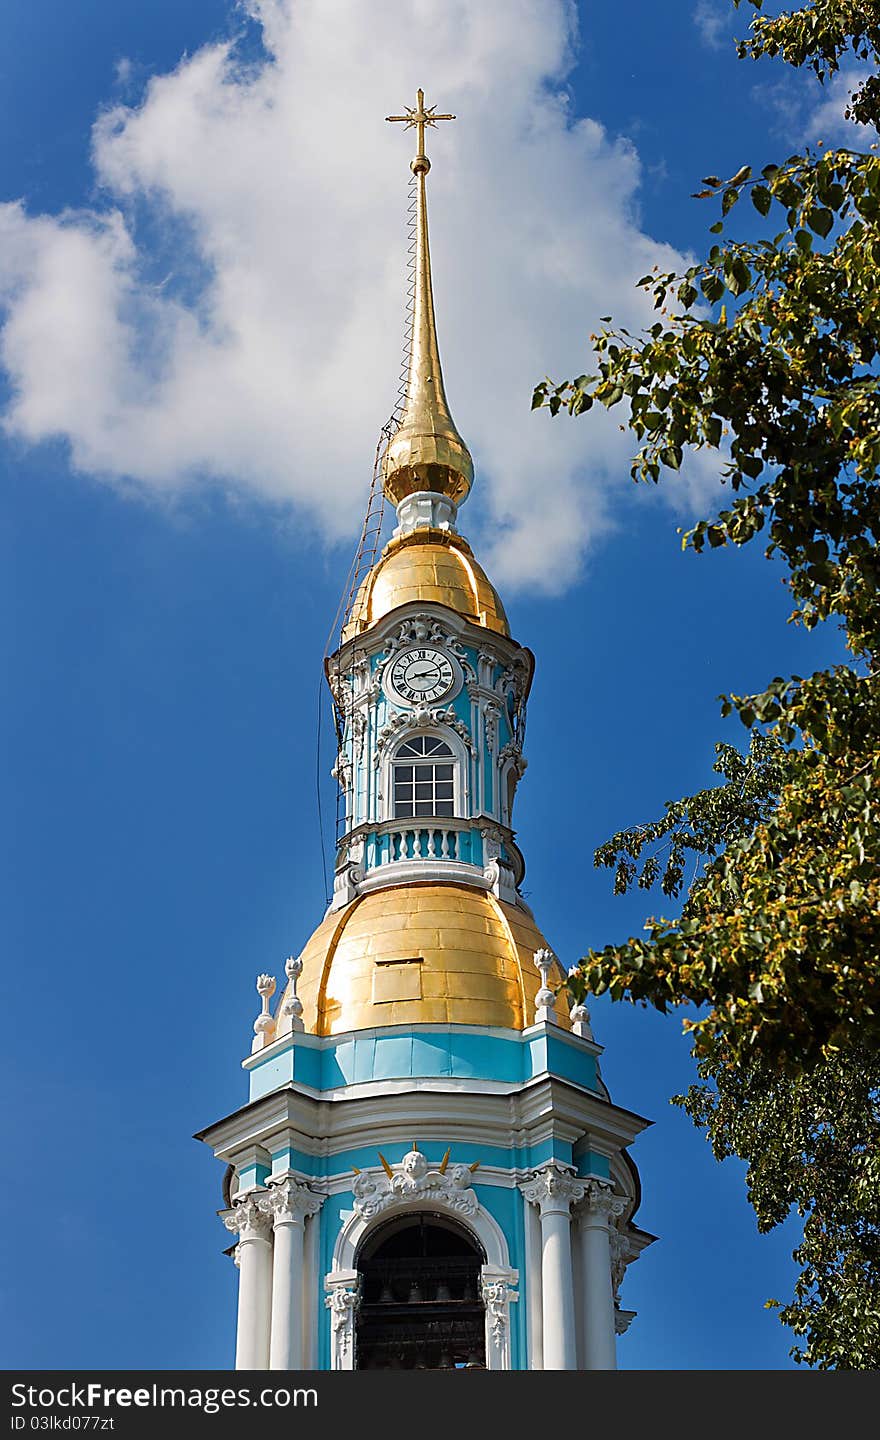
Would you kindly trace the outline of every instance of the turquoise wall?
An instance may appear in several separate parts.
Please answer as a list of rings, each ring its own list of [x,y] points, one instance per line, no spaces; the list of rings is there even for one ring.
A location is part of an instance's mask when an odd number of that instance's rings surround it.
[[[598,1093],[595,1057],[585,1049],[579,1038],[549,1026],[540,1026],[524,1032],[479,1032],[451,1026],[448,1030],[420,1026],[402,1034],[370,1030],[323,1038],[300,1033],[250,1069],[250,1101],[290,1083],[299,1083],[319,1091],[379,1080],[444,1077],[521,1083],[547,1072]]]

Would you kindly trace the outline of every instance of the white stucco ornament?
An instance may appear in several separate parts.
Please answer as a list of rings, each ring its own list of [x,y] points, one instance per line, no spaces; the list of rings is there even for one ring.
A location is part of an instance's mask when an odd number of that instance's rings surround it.
[[[384,1173],[382,1178],[368,1171],[356,1171],[352,1187],[355,1212],[367,1220],[399,1201],[426,1200],[444,1205],[462,1215],[472,1216],[479,1210],[479,1202],[471,1184],[473,1172],[479,1167],[479,1161],[469,1164],[457,1163],[450,1166],[448,1148],[439,1167],[433,1167],[415,1143],[396,1170],[379,1154]]]

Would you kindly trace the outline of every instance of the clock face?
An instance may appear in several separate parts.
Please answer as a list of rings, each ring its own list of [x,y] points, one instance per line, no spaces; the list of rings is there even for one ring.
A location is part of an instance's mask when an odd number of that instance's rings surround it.
[[[407,703],[434,702],[446,697],[455,689],[458,677],[457,668],[446,654],[428,646],[403,650],[392,662],[386,674],[386,687],[398,698]]]

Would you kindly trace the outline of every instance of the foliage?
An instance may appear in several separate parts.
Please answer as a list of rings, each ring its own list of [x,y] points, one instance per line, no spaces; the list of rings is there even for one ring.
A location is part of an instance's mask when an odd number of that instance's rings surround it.
[[[682,893],[688,859],[696,863],[678,918],[648,920],[644,936],[588,952],[569,982],[576,999],[591,991],[658,1007],[697,1007],[686,1020],[703,1082],[677,1101],[707,1130],[716,1155],[738,1154],[749,1163],[749,1195],[763,1230],[781,1222],[793,1205],[805,1220],[795,1297],[779,1314],[806,1343],[797,1356],[818,1367],[871,1368],[880,1365],[878,1180],[880,1059],[880,305],[880,158],[868,151],[816,147],[754,172],[746,163],[729,180],[706,176],[697,197],[721,202],[708,256],[679,274],[653,272],[639,283],[653,298],[658,320],[640,335],[607,326],[594,336],[595,372],[537,386],[532,404],[576,415],[623,404],[638,446],[632,478],[656,483],[692,449],[715,450],[729,502],[684,535],[683,546],[697,552],[764,539],[766,554],[784,565],[794,621],[812,629],[829,618],[842,628],[851,662],[807,677],[775,678],[760,695],[723,697],[722,715],[735,713],[751,733],[749,754],[716,746],[723,784],[666,806],[661,820],[620,831],[596,851],[596,864],[614,868],[616,891],[658,883],[670,899]],[[810,0],[777,17],[755,16],[740,57],[777,56],[826,80],[852,55],[875,66],[880,54],[880,0]],[[873,74],[860,80],[849,109],[858,122],[880,129],[880,80]],[[724,234],[745,197],[776,233],[757,241]]]
[[[717,743],[714,771],[724,776],[726,784],[710,788],[676,802],[667,802],[662,819],[618,832],[595,851],[595,863],[615,870],[614,891],[618,894],[626,893],[637,876],[639,888],[650,889],[659,879],[664,895],[675,898],[681,893],[688,854],[696,856],[695,871],[703,856],[714,856],[726,846],[750,833],[756,824],[768,817],[795,759],[775,737],[764,736],[757,729],[751,734],[749,754],[745,757],[731,744]],[[639,870],[637,864],[647,847],[648,851]],[[665,849],[666,855],[661,866],[660,856]]]
[[[791,1303],[768,1302],[797,1336],[804,1337],[805,1345],[791,1352],[798,1361],[822,1368],[875,1369],[880,1351],[880,1152],[876,1143],[880,1127],[880,1067],[877,1050],[856,1045],[845,1054],[820,1062],[799,1076],[780,1076],[763,1061],[747,1066],[732,1064],[721,1049],[699,1065],[700,1073],[713,1084],[696,1085],[676,1100],[699,1126],[705,1127],[717,1160],[736,1154],[747,1162],[748,1195],[762,1233],[783,1222],[792,1207],[803,1220],[803,1238],[793,1254],[800,1271]]]
[[[582,983],[659,1006],[694,1003],[711,1007],[693,1026],[699,1050],[719,1036],[739,1055],[760,1051],[792,1065],[810,1060],[857,1025],[877,1036],[877,967],[869,945],[876,932],[876,868],[880,853],[878,678],[873,672],[880,643],[880,293],[875,282],[880,253],[880,158],[840,149],[766,166],[756,181],[745,165],[727,182],[707,176],[701,196],[720,196],[722,219],[711,228],[718,234],[746,193],[759,214],[778,218],[779,232],[765,241],[718,239],[705,260],[682,273],[643,277],[661,318],[640,336],[605,328],[594,340],[598,372],[558,384],[542,382],[532,403],[578,415],[627,401],[629,426],[639,443],[632,477],[657,482],[664,469],[679,469],[686,447],[715,449],[731,499],[718,515],[698,522],[682,542],[693,550],[745,545],[764,532],[767,554],[784,562],[793,603],[792,617],[810,629],[831,616],[842,624],[854,664],[804,679],[774,680],[761,695],[725,699],[748,727],[767,726],[770,739],[795,752],[775,810],[747,835],[728,836],[694,886],[681,921],[656,920],[641,937],[585,956]],[[818,3],[770,21],[761,16],[749,44],[751,55],[791,46],[818,19],[816,61],[833,69],[853,28],[847,6]],[[631,856],[624,842],[614,851],[619,889]],[[607,863],[617,837],[597,852],[598,863]],[[870,43],[859,9],[857,44]],[[672,859],[681,859],[684,840],[672,845]]]
[[[808,682],[777,682],[773,703],[786,717],[769,732],[770,759],[744,766],[751,785],[784,780],[777,788],[736,790],[735,782],[668,807],[663,821],[618,834],[596,851],[596,863],[615,866],[617,891],[628,888],[643,847],[676,825],[664,886],[668,895],[678,891],[681,854],[687,849],[713,857],[691,887],[679,919],[650,919],[643,937],[588,952],[570,983],[577,996],[609,990],[613,998],[648,1002],[660,1009],[688,1003],[709,1009],[683,1024],[693,1035],[697,1056],[708,1055],[721,1041],[732,1059],[749,1061],[756,1053],[789,1070],[810,1063],[858,1038],[879,1044],[878,961],[880,950],[880,686],[842,667]],[[780,730],[802,733],[804,748],[779,755]],[[658,876],[651,850],[640,883],[651,883]],[[862,724],[864,747],[857,750],[856,718]]]
[[[880,50],[880,0],[813,0],[812,4],[773,18],[759,16],[753,21],[753,36],[738,45],[740,57],[779,56],[792,66],[809,66],[821,81],[839,71],[841,59],[851,51],[858,60],[871,62]],[[859,123],[875,124],[880,98],[880,85],[876,76],[869,76],[853,92],[846,115]],[[761,9],[761,0],[748,0],[757,9]],[[733,0],[738,7],[742,0]]]

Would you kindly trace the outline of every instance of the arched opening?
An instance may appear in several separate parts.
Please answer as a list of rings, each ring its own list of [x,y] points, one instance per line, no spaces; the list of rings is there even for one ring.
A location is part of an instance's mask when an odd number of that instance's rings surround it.
[[[486,1258],[474,1237],[465,1227],[444,1215],[421,1211],[402,1214],[369,1234],[358,1255],[357,1268],[361,1276],[361,1300],[357,1315],[356,1362],[357,1369],[454,1369],[485,1366],[485,1312],[480,1293],[480,1270]]]

